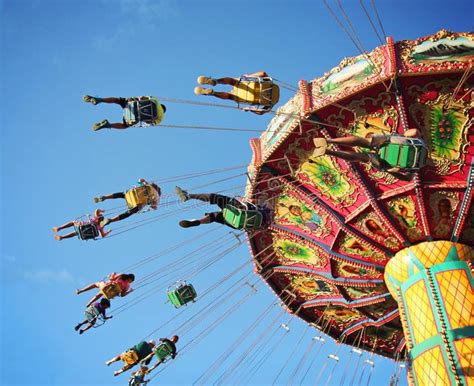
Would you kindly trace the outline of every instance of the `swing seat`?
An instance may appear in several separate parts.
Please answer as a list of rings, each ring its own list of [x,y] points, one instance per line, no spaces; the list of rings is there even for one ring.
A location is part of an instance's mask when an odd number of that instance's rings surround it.
[[[279,100],[279,86],[273,83],[272,77],[248,77],[242,76],[240,79],[238,84],[233,88],[232,93],[236,98],[239,108],[241,108],[240,104],[251,105],[242,107],[243,110],[250,111],[269,111]]]
[[[121,294],[121,290],[120,286],[116,283],[110,283],[106,285],[100,290],[100,294],[101,292],[105,298],[109,300]]]
[[[159,123],[162,119],[164,114],[163,109],[156,99],[151,99],[136,100],[128,101],[127,105],[123,111],[123,118],[125,122],[129,125],[134,125],[140,122],[151,124],[155,124]]]
[[[253,204],[245,203],[246,208],[244,209],[231,205],[227,205],[223,210],[223,216],[226,223],[237,229],[250,231],[259,229],[262,225],[264,220],[263,215]]]
[[[423,140],[416,138],[403,138],[403,143],[390,143],[380,148],[379,156],[393,167],[397,167],[406,171],[416,171],[422,168],[426,163],[428,150]]]
[[[187,303],[194,302],[197,296],[197,294],[194,288],[191,284],[187,284],[185,281],[181,281],[173,287],[168,289],[167,294],[170,301],[174,306],[175,308],[179,308]]]
[[[88,322],[94,325],[94,327],[97,327],[105,323],[103,316],[97,309],[94,305],[90,305],[84,312],[84,315]],[[97,322],[100,322],[100,324],[96,325]]]
[[[157,357],[162,363],[167,361],[167,360],[171,358],[171,354],[173,353],[173,347],[167,342],[161,342],[156,348],[154,352]]]
[[[134,366],[139,360],[139,358],[137,352],[133,350],[129,350],[121,354],[120,359],[128,365]]]
[[[97,225],[98,224],[91,223],[87,223],[85,224],[81,224],[75,225],[75,230],[78,237],[82,240],[89,240],[93,239],[95,240],[99,235],[99,231]]]
[[[143,384],[144,380],[144,375],[134,375],[130,378],[129,382],[129,386],[139,386]]]
[[[153,204],[154,196],[154,190],[152,186],[148,185],[144,185],[142,186],[136,187],[129,190],[125,193],[125,198],[128,208],[131,209],[140,206],[150,205]]]

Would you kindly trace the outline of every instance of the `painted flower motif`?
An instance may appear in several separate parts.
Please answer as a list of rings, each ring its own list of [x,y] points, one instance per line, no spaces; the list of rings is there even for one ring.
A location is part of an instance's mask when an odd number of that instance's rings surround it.
[[[439,106],[435,106],[431,111],[430,124],[432,128],[431,133],[431,139],[432,151],[436,157],[445,158],[452,160],[457,158],[459,153],[459,148],[461,137],[461,129],[462,123],[461,119],[457,116],[456,112],[451,110],[443,111],[443,108]]]
[[[306,173],[308,177],[314,185],[324,195],[339,203],[347,201],[354,191],[354,187],[351,186],[348,179],[342,172],[339,166],[333,163],[333,162],[329,156],[322,156],[315,159],[310,159],[302,165],[302,171]]]
[[[279,240],[277,244],[277,250],[279,250],[281,254],[290,260],[302,260],[306,261],[310,259],[313,255],[309,249],[309,248],[291,241],[287,240]]]

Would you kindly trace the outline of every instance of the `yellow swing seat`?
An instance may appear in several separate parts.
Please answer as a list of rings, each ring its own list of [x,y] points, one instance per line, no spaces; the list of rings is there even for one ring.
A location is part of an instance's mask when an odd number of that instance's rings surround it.
[[[121,294],[121,289],[118,283],[110,283],[106,285],[99,291],[101,292],[104,297],[105,298],[109,300]]]
[[[154,196],[154,190],[152,186],[148,185],[142,185],[144,186],[139,186],[131,189],[127,191],[125,195],[125,199],[127,203],[128,208],[130,209],[134,208],[138,206],[144,206],[153,204]]]
[[[247,104],[251,105],[257,109],[265,110],[266,109],[271,109],[279,100],[279,89],[278,85],[274,84],[272,78],[268,77],[241,77],[238,84],[234,86],[231,93],[235,96],[238,104]]]

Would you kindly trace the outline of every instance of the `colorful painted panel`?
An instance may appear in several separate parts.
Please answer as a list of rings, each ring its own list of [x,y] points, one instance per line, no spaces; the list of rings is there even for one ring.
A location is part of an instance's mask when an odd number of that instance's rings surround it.
[[[359,277],[370,278],[381,278],[381,273],[375,270],[360,266],[356,266],[352,264],[346,262],[342,262],[336,261],[334,264],[334,276],[339,277],[352,278],[356,277],[361,278]]]
[[[309,275],[287,275],[287,277],[290,282],[294,292],[298,294],[307,299],[312,299],[316,297],[321,297],[325,298],[329,296],[340,296],[334,285],[330,284],[323,280],[314,277]]]
[[[355,300],[363,298],[370,297],[381,294],[386,292],[385,286],[369,287],[344,286],[344,289],[352,300]]]
[[[307,232],[319,238],[323,238],[331,233],[331,226],[328,222],[328,215],[321,209],[316,206],[303,201],[297,194],[288,189],[286,189],[279,197],[275,209],[275,223],[283,225],[292,225],[297,226]]]
[[[373,212],[369,212],[363,214],[356,219],[353,225],[359,230],[363,232],[363,233],[387,248],[393,250],[399,250],[401,246],[400,242],[391,233],[383,224],[380,218]]]
[[[423,235],[420,222],[417,215],[417,207],[414,200],[411,196],[404,196],[391,199],[386,202],[387,208],[392,216],[397,221],[399,226],[404,230],[411,241],[419,240]]]
[[[459,193],[451,191],[442,190],[431,193],[428,200],[431,214],[431,219],[430,226],[432,234],[435,238],[448,239],[450,236],[454,227],[456,220],[455,214],[458,208],[460,200]]]
[[[335,205],[350,206],[356,201],[357,197],[355,186],[350,181],[347,173],[332,157],[326,156],[322,156],[317,158],[310,158],[301,165],[297,173],[300,179],[313,187],[319,192],[321,196],[330,201]]]
[[[370,244],[363,240],[348,234],[341,233],[334,248],[336,251],[344,254],[364,259],[369,259],[375,262],[379,263],[385,261],[388,257],[383,253],[374,249]]]
[[[302,263],[314,267],[323,267],[327,265],[327,257],[320,250],[301,241],[297,241],[282,237],[275,237],[274,246],[275,253],[283,264],[289,264]]]

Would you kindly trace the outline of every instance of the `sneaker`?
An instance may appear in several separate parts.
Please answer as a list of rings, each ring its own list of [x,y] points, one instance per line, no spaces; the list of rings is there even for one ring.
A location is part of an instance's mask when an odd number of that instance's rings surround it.
[[[199,220],[183,220],[179,222],[179,225],[184,228],[186,228],[198,226],[201,224]]]
[[[89,95],[84,95],[83,98],[84,102],[94,104],[92,105],[96,105],[98,102],[96,98]]]
[[[94,202],[97,203],[104,201],[104,200],[103,196],[96,196],[98,197],[94,197]]]
[[[102,228],[109,224],[110,223],[110,219],[107,218],[103,220],[100,223],[100,227],[102,227]]]
[[[81,326],[79,323],[76,327],[75,325],[75,331],[78,331]]]
[[[197,83],[200,84],[205,84],[214,86],[218,83],[215,80],[210,77],[203,76],[199,76],[197,79]]]
[[[200,87],[195,87],[194,89],[194,93],[197,95],[211,95],[215,92],[211,89]]]
[[[184,190],[177,186],[175,187],[175,191],[178,196],[182,202],[187,202],[185,201],[189,200],[189,196],[188,192]]]
[[[312,157],[318,157],[324,155],[326,152],[327,146],[327,142],[325,138],[314,138],[313,141],[315,148],[313,152]]]
[[[78,295],[82,293],[83,292],[79,289],[76,289],[76,294]]]
[[[110,359],[109,361],[106,361],[106,365],[109,366],[113,363]]]
[[[81,330],[80,329],[79,334],[83,334],[84,332],[84,330]]]
[[[103,120],[94,124],[92,128],[93,131],[97,131],[103,128],[109,128],[110,126],[110,125],[109,121],[105,119],[106,120]]]

